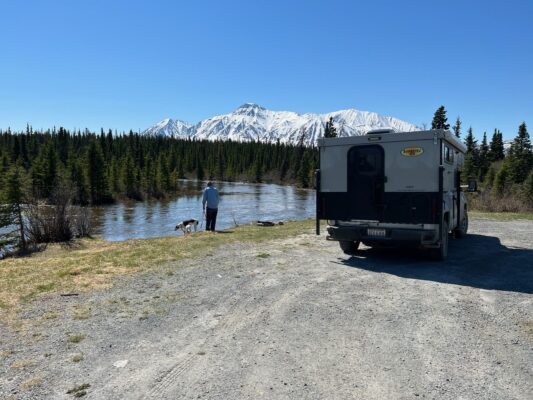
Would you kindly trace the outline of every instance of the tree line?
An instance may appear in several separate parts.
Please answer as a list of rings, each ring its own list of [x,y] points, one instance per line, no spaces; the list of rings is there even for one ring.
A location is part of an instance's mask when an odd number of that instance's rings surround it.
[[[309,187],[312,183],[312,176],[317,164],[316,149],[303,146],[304,138],[296,145],[277,143],[211,141],[162,137],[147,137],[137,133],[118,135],[101,130],[99,134],[88,132],[71,132],[61,127],[50,131],[35,132],[29,125],[25,132],[0,131],[0,176],[6,177],[13,167],[28,178],[32,198],[49,200],[56,186],[67,180],[75,189],[74,202],[78,204],[103,204],[124,197],[140,200],[149,197],[159,198],[180,190],[180,179],[187,178],[219,180],[288,183]]]
[[[533,150],[526,123],[522,122],[519,126],[515,137],[508,147],[506,152],[502,132],[495,128],[489,142],[485,131],[481,143],[475,138],[472,127],[468,128],[464,142],[467,150],[462,171],[462,177],[465,182],[470,179],[476,179],[481,185],[481,192],[472,198],[474,208],[490,211],[533,211]],[[441,105],[435,112],[432,123],[432,129],[449,129],[445,107]],[[452,129],[457,138],[461,138],[461,121],[458,116]]]

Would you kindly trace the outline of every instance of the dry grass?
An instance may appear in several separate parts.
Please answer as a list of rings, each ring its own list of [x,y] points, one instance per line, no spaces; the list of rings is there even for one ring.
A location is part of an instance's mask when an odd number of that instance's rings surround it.
[[[71,245],[49,245],[45,251],[27,257],[11,258],[0,261],[0,312],[12,313],[23,303],[28,302],[44,294],[80,292],[111,286],[113,276],[138,272],[153,269],[173,261],[212,253],[217,247],[236,242],[254,242],[287,237],[293,235],[312,232],[314,222],[309,220],[288,223],[282,226],[260,227],[249,225],[238,227],[222,233],[201,232],[185,236],[112,242],[96,239],[86,239],[78,241]]]
[[[51,311],[44,313],[41,318],[43,320],[50,320],[58,318],[58,313]]]
[[[85,339],[85,335],[81,334],[77,334],[73,335],[69,335],[68,340],[71,343],[78,343]]]
[[[87,306],[75,306],[73,310],[73,319],[78,320],[85,320],[91,317],[91,308]]]
[[[3,350],[1,351],[0,352],[0,358],[7,358],[14,354],[15,352],[12,350]]]
[[[20,386],[22,390],[27,390],[33,387],[41,385],[45,382],[44,381],[42,377],[35,377],[28,379],[23,382],[22,382]]]
[[[10,368],[15,369],[24,369],[35,365],[35,361],[26,359],[22,360],[16,361],[12,364],[11,364]]]
[[[521,220],[533,220],[533,213],[526,213],[504,212],[494,212],[472,211],[468,211],[469,217],[472,218],[480,218],[493,219],[502,221]]]
[[[531,338],[533,338],[533,320],[529,321],[527,321],[521,324],[526,334]]]
[[[518,193],[511,191],[506,192],[504,195],[500,196],[494,194],[489,190],[480,190],[479,192],[473,193],[467,193],[467,196],[469,209],[482,212],[493,213],[529,214],[533,213],[533,204]]]

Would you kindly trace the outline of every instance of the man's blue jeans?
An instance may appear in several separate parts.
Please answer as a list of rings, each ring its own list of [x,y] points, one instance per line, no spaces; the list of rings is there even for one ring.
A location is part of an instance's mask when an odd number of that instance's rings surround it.
[[[206,207],[206,230],[209,231],[215,231],[216,220],[217,216],[218,210],[217,208],[212,208]]]

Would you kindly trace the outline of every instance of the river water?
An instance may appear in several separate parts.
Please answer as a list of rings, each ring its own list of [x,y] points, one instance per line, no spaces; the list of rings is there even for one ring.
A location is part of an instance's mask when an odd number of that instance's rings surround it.
[[[188,194],[173,199],[157,200],[150,200],[142,202],[126,201],[107,206],[93,208],[92,213],[93,230],[95,235],[100,236],[107,240],[123,240],[135,238],[146,238],[182,234],[174,231],[175,225],[180,221],[193,218],[202,222],[198,227],[204,229],[205,225],[202,215],[202,190],[205,186],[205,182],[191,181],[182,181]],[[220,201],[216,227],[217,230],[229,228],[237,224],[245,224],[258,220],[268,220],[273,221],[306,219],[315,215],[315,192],[282,185],[218,182],[216,186],[220,193]]]

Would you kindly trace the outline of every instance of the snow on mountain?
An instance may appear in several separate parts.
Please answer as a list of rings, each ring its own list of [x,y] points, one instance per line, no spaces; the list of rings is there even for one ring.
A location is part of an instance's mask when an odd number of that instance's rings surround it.
[[[175,120],[167,118],[150,128],[144,131],[143,134],[147,136],[158,136],[181,137],[188,137],[192,133],[191,129],[192,125],[186,122],[179,120]]]
[[[323,136],[326,122],[332,117],[339,136],[363,135],[370,130],[382,128],[391,128],[397,131],[411,131],[420,129],[413,124],[391,117],[383,116],[376,113],[351,109],[338,111],[326,114],[316,114],[310,113],[302,114],[286,111],[272,111],[253,103],[247,103],[228,114],[215,116],[202,121],[193,126],[182,121],[166,119],[143,133],[151,135],[166,135],[176,137],[188,135],[197,139],[218,140],[248,141],[252,140],[270,142],[279,140],[283,143],[297,143],[301,136],[305,134],[305,140],[307,144],[315,143],[318,138]],[[175,127],[177,122],[181,123],[179,127]]]

